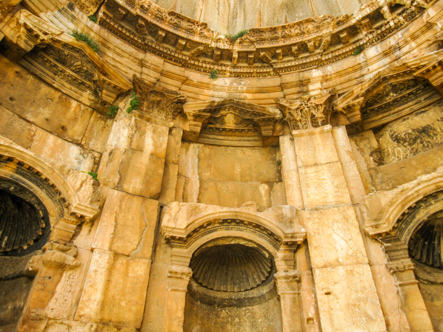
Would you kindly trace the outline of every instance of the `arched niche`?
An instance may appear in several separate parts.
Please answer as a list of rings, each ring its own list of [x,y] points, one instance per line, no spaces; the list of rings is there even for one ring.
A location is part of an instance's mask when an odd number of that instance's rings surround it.
[[[274,277],[276,270],[273,255],[261,246],[245,238],[233,237],[223,237],[206,243],[196,250],[191,258],[190,267],[193,274],[189,282],[184,311],[184,332],[240,331],[257,331],[282,332],[282,323],[281,306],[279,300]]]
[[[0,329],[34,330],[32,326],[26,326],[32,313],[27,309],[44,307],[50,299],[39,295],[42,289],[49,295],[59,281],[65,270],[78,267],[76,260],[77,249],[72,242],[72,237],[76,228],[82,223],[90,221],[98,213],[98,209],[84,202],[66,179],[51,166],[25,150],[7,145],[0,145],[0,184],[1,230],[2,247],[0,251],[0,290],[4,297],[1,301]],[[6,312],[5,307],[15,308],[10,312]]]
[[[400,215],[389,232],[378,233],[374,236],[383,244],[389,261],[387,266],[396,278],[400,287],[405,311],[410,325],[413,330],[417,328],[426,331],[443,331],[443,315],[441,309],[443,302],[443,261],[441,255],[442,251],[443,221],[443,190],[436,191],[437,186],[432,187],[433,191],[410,204]]]
[[[246,208],[232,209],[199,204],[173,203],[166,210],[162,218],[162,234],[171,248],[171,265],[168,270],[168,298],[166,302],[166,331],[216,331],[212,328],[232,330],[241,325],[250,327],[250,331],[260,331],[251,320],[248,324],[244,315],[249,309],[250,318],[269,313],[269,318],[274,317],[274,323],[269,320],[263,323],[267,331],[301,331],[301,315],[299,293],[300,274],[295,269],[295,252],[305,238],[306,232],[298,222],[295,214],[284,210],[279,213],[259,212]],[[236,288],[234,284],[227,282],[219,288],[213,280],[227,265],[213,265],[219,260],[211,255],[220,257],[220,264],[235,252],[239,256],[246,257],[253,261],[260,261],[262,280],[253,282],[247,287]],[[202,274],[201,268],[206,271],[215,268],[218,272],[212,275],[205,281],[206,272]],[[206,312],[208,317],[213,317],[213,322],[204,321],[201,312]],[[240,272],[235,269],[224,273],[228,276]],[[194,277],[192,268],[196,269]],[[235,291],[227,292],[228,288]]]

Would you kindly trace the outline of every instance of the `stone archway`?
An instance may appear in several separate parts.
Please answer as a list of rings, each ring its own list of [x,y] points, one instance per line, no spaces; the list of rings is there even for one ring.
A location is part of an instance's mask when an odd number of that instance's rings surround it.
[[[277,292],[275,284],[275,266],[273,256],[263,247],[242,238],[225,237],[208,242],[195,251],[191,259],[190,266],[193,273],[189,283],[184,312],[184,332],[239,331],[245,331],[282,332],[282,320],[280,304],[277,297]]]
[[[299,273],[295,268],[295,251],[303,242],[306,232],[297,221],[294,214],[286,215],[289,210],[278,213],[264,215],[249,208],[232,209],[200,204],[172,203],[164,213],[162,223],[162,233],[172,249],[171,265],[168,271],[168,295],[166,310],[167,331],[183,331],[188,290],[191,290],[188,300],[193,295],[204,302],[209,297],[217,297],[215,302],[237,304],[260,300],[262,296],[272,297],[275,282],[281,306],[273,312],[281,312],[281,331],[301,331],[301,315],[299,293]],[[201,271],[203,263],[215,260],[214,255],[225,259],[236,250],[236,256],[248,256],[251,265],[260,265],[261,280],[252,281],[242,286],[227,281],[223,278],[214,283],[217,273],[209,273],[210,277]],[[218,262],[212,267],[222,271],[224,263]],[[228,273],[241,275],[242,271],[233,269]],[[192,331],[191,324],[187,324],[184,331]],[[274,331],[279,331],[280,327],[279,322],[275,327]],[[196,269],[196,275],[192,278],[193,272],[192,268]],[[239,292],[227,292],[228,288]],[[205,268],[212,268],[207,263]],[[200,212],[193,216],[196,210]]]
[[[443,190],[435,191],[440,186],[434,186],[434,191],[410,204],[392,225],[391,231],[385,232],[380,232],[373,234],[384,246],[389,261],[387,266],[396,279],[401,290],[401,294],[407,317],[412,330],[419,329],[425,331],[443,331],[443,318],[440,305],[443,301],[443,262],[441,258],[441,242],[443,222],[441,219],[443,211]]]
[[[6,267],[4,281],[10,280],[9,285],[4,285],[8,290],[10,296],[20,297],[21,305],[19,314],[20,320],[16,316],[7,327],[17,331],[37,330],[42,318],[34,313],[48,307],[48,301],[52,298],[46,294],[53,294],[63,279],[66,271],[79,268],[79,264],[76,259],[78,250],[71,240],[78,225],[87,222],[96,216],[98,212],[98,206],[85,201],[80,192],[75,190],[68,181],[52,167],[29,153],[11,146],[0,145],[0,189],[3,201],[1,214],[8,210],[7,215],[11,217],[1,221],[8,224],[0,230],[9,229],[7,239],[14,239],[12,243],[2,236],[4,244],[2,247],[3,255],[0,255],[0,266]],[[28,278],[25,290],[19,278]],[[99,187],[90,188],[84,187],[92,191],[99,191]],[[7,227],[14,227],[13,231]]]

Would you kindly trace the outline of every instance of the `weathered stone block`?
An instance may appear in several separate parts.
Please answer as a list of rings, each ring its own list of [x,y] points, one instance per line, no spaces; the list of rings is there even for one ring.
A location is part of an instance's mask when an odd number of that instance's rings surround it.
[[[143,316],[150,266],[150,260],[129,257],[121,255],[115,255],[108,251],[104,251],[96,249],[93,254],[85,284],[76,315],[76,320],[88,322],[102,323],[109,323],[121,326],[140,328]]]
[[[339,162],[299,168],[300,179],[304,203],[306,208],[310,208],[351,203],[348,188],[343,173],[343,171]]]
[[[34,153],[51,165],[63,168],[69,167],[75,170],[88,172],[92,170],[94,163],[94,157],[90,152],[86,151],[77,145],[68,142],[43,130],[39,129],[35,133],[33,142],[31,146],[30,151]]]
[[[0,135],[25,148],[29,148],[31,146],[36,127],[24,120],[18,116],[10,112],[5,108],[0,106]]]
[[[350,265],[324,268],[314,268],[314,277],[322,327],[323,331],[341,331],[345,332],[362,331],[386,331],[383,315],[370,270],[369,265],[365,264]],[[335,312],[340,314],[333,314]]]
[[[300,211],[300,215],[307,230],[307,236],[312,265],[315,268],[328,267],[347,264],[359,264],[368,263],[364,245],[355,210],[353,206],[346,206],[322,210]]]
[[[112,251],[112,252],[129,256],[150,259],[151,257],[153,242],[159,207],[159,203],[156,201],[114,190],[110,190],[107,197],[99,223],[95,239],[93,244],[93,248]]]
[[[294,137],[294,140],[297,157],[297,162],[300,167],[335,162],[339,160],[335,147],[333,138],[330,130],[326,131],[322,128],[311,129],[308,135],[302,136],[302,135]]]

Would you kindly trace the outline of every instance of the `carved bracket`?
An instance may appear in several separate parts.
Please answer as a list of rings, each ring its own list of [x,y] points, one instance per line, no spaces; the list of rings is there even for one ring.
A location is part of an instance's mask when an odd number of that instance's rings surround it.
[[[186,98],[177,92],[160,87],[154,87],[145,83],[134,74],[133,79],[134,87],[137,95],[140,99],[140,106],[136,112],[152,121],[162,125],[172,126],[172,120],[177,117],[179,113],[183,110],[183,107],[186,102]]]

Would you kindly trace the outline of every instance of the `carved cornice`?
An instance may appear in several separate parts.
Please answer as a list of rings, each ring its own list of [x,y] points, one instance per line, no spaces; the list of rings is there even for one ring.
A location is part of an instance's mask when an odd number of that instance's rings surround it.
[[[281,26],[250,29],[249,33],[235,41],[209,29],[207,25],[178,13],[164,9],[148,0],[107,0],[99,15],[99,24],[139,49],[157,54],[168,60],[185,67],[209,73],[212,69],[218,69],[218,74],[237,77],[260,77],[276,75],[288,72],[320,66],[357,54],[365,48],[378,42],[402,28],[422,13],[430,5],[423,1],[409,0],[378,1],[374,0],[365,3],[354,16],[346,15],[337,18],[325,15],[314,18],[310,18]],[[396,11],[391,13],[391,8],[395,5]]]
[[[183,109],[183,107],[186,102],[186,98],[177,92],[160,87],[154,87],[151,85],[145,83],[134,74],[133,81],[135,91],[140,100],[140,107],[134,112],[150,120],[163,125],[172,126],[172,121]]]
[[[188,133],[185,133],[186,140],[199,141],[200,132],[205,132],[206,134],[215,136],[229,133],[229,135],[246,136],[256,135],[267,136],[272,136],[274,131],[274,126],[281,117],[279,110],[269,108],[232,99],[225,100],[189,103],[184,106],[184,112],[187,117],[189,125]]]
[[[132,87],[129,81],[121,76],[85,43],[76,41],[73,37],[67,35],[47,21],[37,17],[25,10],[19,10],[2,31],[6,37],[11,49],[7,55],[16,59],[33,73],[70,96],[87,105],[106,113],[104,105],[113,103],[118,95],[127,91]]]
[[[284,121],[287,123],[291,132],[295,130],[308,129],[319,127],[325,125],[330,124],[330,117],[333,111],[332,108],[332,100],[336,97],[336,93],[334,89],[323,93],[322,95],[315,97],[309,95],[295,100],[287,100],[282,98],[278,98],[275,100],[278,107],[282,113]]]
[[[421,77],[426,77],[425,69],[433,66],[425,62],[415,62],[412,67],[407,65],[402,65],[379,73],[374,77],[366,82],[357,86],[334,102],[334,109],[346,115],[350,123],[362,124],[365,130],[379,126],[397,119],[435,102],[441,99],[441,96],[428,81]],[[440,79],[443,83],[443,71],[442,70]]]

